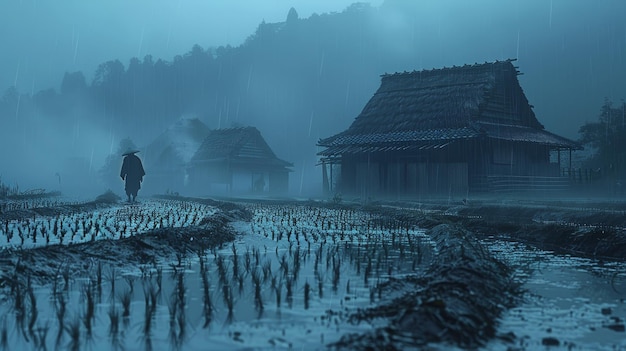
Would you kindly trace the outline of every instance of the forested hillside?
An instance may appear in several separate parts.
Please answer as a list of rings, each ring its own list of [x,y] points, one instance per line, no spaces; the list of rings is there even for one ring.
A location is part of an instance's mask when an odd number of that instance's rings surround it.
[[[50,89],[23,95],[12,88],[5,91],[0,109],[4,115],[16,117],[16,123],[25,123],[34,115],[43,116],[69,136],[86,126],[92,126],[110,135],[113,143],[129,136],[138,145],[146,145],[181,116],[196,116],[212,128],[250,125],[258,127],[279,156],[295,163],[298,174],[304,166],[313,171],[317,140],[346,128],[378,87],[380,74],[389,66],[373,25],[378,10],[367,5],[356,4],[339,13],[315,15],[305,19],[298,18],[296,9],[290,10],[283,23],[261,23],[245,43],[237,47],[202,48],[199,44],[170,61],[155,59],[150,56],[104,62],[97,67],[92,81],[87,81],[83,72],[66,72],[58,89]],[[102,146],[107,151],[116,149],[116,144]]]

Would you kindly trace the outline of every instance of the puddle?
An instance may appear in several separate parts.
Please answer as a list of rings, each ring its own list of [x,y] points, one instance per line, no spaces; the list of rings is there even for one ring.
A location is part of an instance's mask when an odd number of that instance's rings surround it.
[[[515,267],[518,274],[518,278],[525,282],[523,288],[527,290],[523,303],[505,313],[500,322],[499,333],[513,332],[518,338],[514,345],[494,341],[487,345],[486,350],[500,350],[509,346],[530,350],[552,348],[574,350],[626,350],[626,334],[623,330],[626,313],[626,267],[620,262],[603,263],[595,260],[557,255],[549,252],[533,249],[524,244],[500,241],[486,241],[487,245],[494,254]],[[558,340],[558,345],[549,346],[545,344],[556,344]]]

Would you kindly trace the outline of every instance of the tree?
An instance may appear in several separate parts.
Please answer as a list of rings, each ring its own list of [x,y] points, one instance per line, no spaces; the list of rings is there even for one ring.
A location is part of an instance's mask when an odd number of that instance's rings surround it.
[[[587,162],[589,166],[596,168],[601,168],[606,175],[611,179],[622,179],[626,178],[626,104],[623,100],[620,107],[614,107],[610,100],[606,98],[597,121],[585,123],[578,132],[581,134],[580,142],[588,146],[593,150],[593,154]]]
[[[298,19],[298,14],[294,7],[291,7],[288,13],[288,15],[286,21],[289,24],[296,22]]]
[[[61,94],[67,95],[72,94],[78,93],[79,94],[85,91],[87,86],[85,77],[81,71],[71,73],[67,72],[64,75],[61,85]]]
[[[99,65],[96,71],[94,79],[92,85],[97,86],[108,84],[119,84],[124,73],[125,69],[122,63],[118,60],[111,60]]]

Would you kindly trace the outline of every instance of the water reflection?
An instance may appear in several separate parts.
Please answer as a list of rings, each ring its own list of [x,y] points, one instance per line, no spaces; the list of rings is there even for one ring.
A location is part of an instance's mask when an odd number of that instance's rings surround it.
[[[612,350],[626,348],[626,336],[623,331],[624,321],[626,317],[626,267],[620,262],[605,262],[576,257],[556,255],[550,252],[537,250],[520,243],[492,240],[485,242],[495,254],[516,268],[518,278],[525,282],[523,286],[527,291],[523,303],[509,311],[502,318],[499,330],[502,334],[512,332],[517,336],[516,345],[525,349],[539,349],[556,342],[567,349],[584,350]],[[485,349],[498,350],[510,345],[497,340],[489,344]]]
[[[252,347],[290,347],[319,348],[346,333],[369,330],[371,324],[351,325],[342,318],[359,307],[365,307],[378,298],[375,293],[377,283],[389,277],[419,272],[432,260],[431,244],[423,231],[416,228],[385,224],[366,212],[287,206],[253,206],[255,215],[252,222],[234,224],[242,234],[236,242],[205,252],[190,252],[167,261],[158,262],[122,271],[95,261],[89,276],[79,279],[71,279],[67,265],[60,268],[52,286],[36,287],[19,278],[14,291],[0,307],[0,311],[6,316],[0,325],[0,344],[12,348],[53,348],[79,350],[99,345],[103,349],[167,349],[203,350],[208,343],[217,349]]]

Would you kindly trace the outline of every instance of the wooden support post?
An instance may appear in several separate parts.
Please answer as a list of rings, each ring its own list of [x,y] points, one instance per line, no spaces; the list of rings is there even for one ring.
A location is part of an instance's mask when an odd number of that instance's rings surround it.
[[[324,159],[322,162],[323,189],[323,193],[328,195],[329,191],[328,178],[326,162]]]
[[[568,165],[570,177],[572,177],[572,148],[569,148],[569,163]]]
[[[333,165],[332,161],[329,165],[330,169],[330,175],[329,188],[331,195],[333,192]]]

